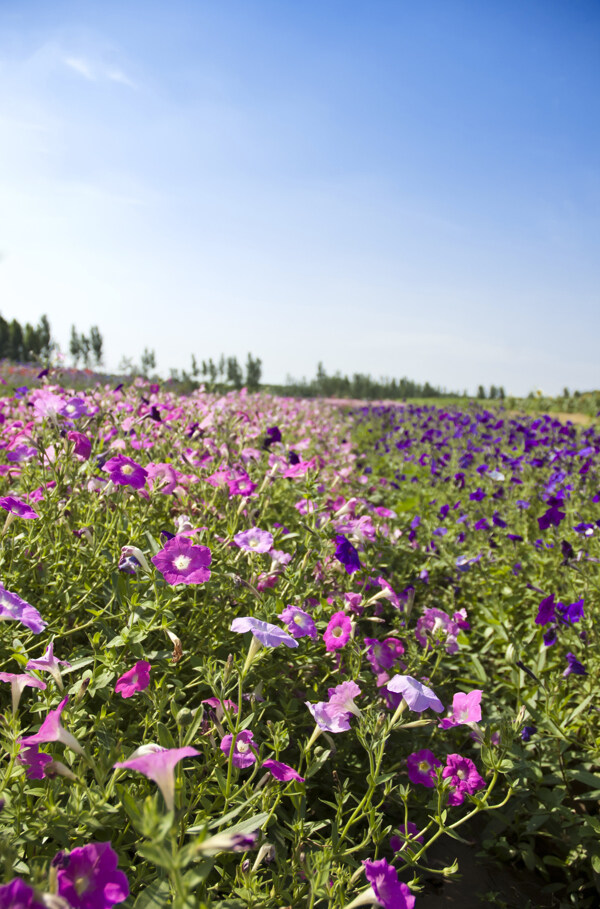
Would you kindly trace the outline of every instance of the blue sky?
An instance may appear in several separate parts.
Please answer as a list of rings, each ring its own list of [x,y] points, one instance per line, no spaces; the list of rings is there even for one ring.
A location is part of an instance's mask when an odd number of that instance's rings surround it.
[[[5,0],[0,4],[0,310],[5,317],[36,321],[45,312],[65,349],[73,321],[82,331],[97,323],[105,339],[107,365],[115,367],[125,353],[137,360],[145,346],[156,350],[160,371],[189,367],[191,357],[258,354],[266,381],[313,374],[320,359],[328,371],[409,377],[460,390],[501,383],[510,393],[600,388],[600,141],[600,5],[596,2],[458,2],[454,0],[347,2],[148,2]]]

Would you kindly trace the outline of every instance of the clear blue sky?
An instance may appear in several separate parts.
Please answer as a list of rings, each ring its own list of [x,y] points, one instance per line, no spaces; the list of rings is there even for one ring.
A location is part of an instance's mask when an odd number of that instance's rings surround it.
[[[36,321],[45,312],[65,349],[72,321],[83,331],[97,323],[104,337],[108,364],[114,368],[125,353],[138,359],[144,347],[155,348],[161,371],[189,366],[191,356],[260,355],[266,381],[313,374],[320,359],[328,371],[410,377],[458,389],[497,384],[514,393],[600,388],[600,2],[410,0],[388,2],[253,0],[148,2],[104,0],[3,0],[0,4],[0,310],[6,318]]]

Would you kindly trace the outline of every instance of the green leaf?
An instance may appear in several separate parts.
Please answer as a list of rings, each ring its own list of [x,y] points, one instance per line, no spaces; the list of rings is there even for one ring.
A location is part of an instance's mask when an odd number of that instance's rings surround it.
[[[167,904],[167,900],[170,894],[170,886],[166,880],[154,882],[145,888],[138,896],[133,906],[133,909],[162,909]]]

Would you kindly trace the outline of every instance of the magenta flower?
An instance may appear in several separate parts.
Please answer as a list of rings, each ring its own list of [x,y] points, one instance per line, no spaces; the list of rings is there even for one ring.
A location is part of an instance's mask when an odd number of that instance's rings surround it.
[[[255,527],[247,531],[241,532],[234,536],[234,542],[241,550],[262,553],[269,552],[273,546],[273,538],[272,534]]]
[[[55,658],[53,651],[53,641],[47,647],[43,656],[37,659],[30,659],[26,665],[26,669],[35,669],[39,671],[45,671],[51,674],[60,690],[64,689],[60,669],[60,665],[70,667],[70,663],[66,661]]]
[[[448,799],[448,804],[452,806],[463,804],[465,794],[472,794],[476,791],[485,787],[485,782],[478,772],[474,763],[469,759],[457,754],[449,754],[446,759],[446,765],[442,772],[442,777],[449,780],[453,788]]]
[[[367,860],[363,862],[365,869],[365,874],[371,886],[379,904],[386,909],[414,909],[415,898],[406,884],[399,881],[396,869],[384,858],[376,861]]]
[[[83,460],[88,460],[90,456],[92,447],[91,442],[87,436],[80,432],[72,430],[67,432],[67,439],[74,443],[74,454]]]
[[[16,878],[6,885],[0,885],[0,909],[45,909],[45,905],[36,899],[34,890],[20,878]]]
[[[34,633],[41,633],[47,624],[36,609],[17,595],[6,590],[6,588],[0,583],[0,620],[12,620],[19,621],[27,627]]]
[[[290,648],[298,647],[297,641],[277,626],[251,617],[241,617],[233,620],[229,630],[239,633],[244,633],[250,630],[254,636],[263,646],[273,648],[282,644]]]
[[[211,563],[212,556],[209,547],[193,545],[187,537],[177,535],[167,542],[162,550],[155,555],[151,560],[163,575],[167,583],[172,585],[204,583],[210,579],[210,571],[208,567]]]
[[[338,534],[335,538],[336,547],[335,558],[344,565],[346,571],[349,575],[360,569],[361,565],[357,550],[344,535]]]
[[[414,712],[422,712],[429,708],[437,712],[443,711],[444,707],[439,699],[431,689],[412,677],[407,675],[395,675],[387,684],[388,690],[397,693],[401,693],[409,708]]]
[[[22,749],[17,756],[17,761],[25,766],[25,772],[28,779],[35,779],[42,780],[45,776],[45,767],[53,762],[52,756],[43,752],[40,752],[37,746],[29,746]]]
[[[176,472],[170,463],[151,463],[147,465],[148,481],[151,491],[167,495],[173,493],[178,483],[178,477]]]
[[[129,896],[129,884],[125,873],[117,869],[118,857],[110,842],[101,842],[75,848],[68,853],[68,862],[64,863],[66,867],[60,867],[57,873],[58,894],[74,909],[110,909],[113,905],[124,901]]]
[[[129,698],[136,692],[145,690],[150,685],[150,675],[151,665],[148,661],[141,660],[136,663],[133,668],[122,675],[117,681],[115,688],[115,692],[120,694],[124,698]]]
[[[310,615],[294,605],[288,605],[278,617],[282,621],[286,623],[291,634],[295,638],[299,638],[304,636],[308,636],[313,639],[316,639],[318,635],[314,621]]]
[[[232,760],[233,766],[241,769],[249,767],[256,762],[256,756],[253,750],[254,746],[253,733],[247,729],[237,733]],[[232,749],[233,736],[230,734],[223,736],[220,746],[222,752],[229,758]]]
[[[35,745],[44,744],[49,742],[58,741],[70,748],[78,754],[84,754],[83,750],[73,735],[65,730],[61,724],[61,714],[68,701],[66,696],[56,709],[49,712],[37,733],[33,735],[20,739],[21,746]]]
[[[60,415],[69,419],[77,419],[88,414],[87,406],[85,400],[79,397],[74,397],[68,400],[58,412]]]
[[[287,782],[293,780],[303,782],[305,781],[291,766],[273,759],[268,759],[263,762],[262,766],[272,774],[275,779]]]
[[[407,767],[409,779],[413,784],[420,784],[428,788],[434,788],[437,778],[435,768],[442,766],[441,761],[439,761],[431,751],[426,748],[408,755],[407,760]]]
[[[174,804],[174,767],[185,757],[197,755],[201,752],[190,746],[181,748],[165,749],[155,745],[150,745],[139,748],[127,761],[118,762],[113,765],[115,769],[130,769],[140,772],[157,784],[163,796],[168,810],[173,810]]]
[[[25,502],[17,498],[10,496],[0,497],[0,507],[2,508],[11,514],[26,519],[34,519],[39,517],[37,513]]]
[[[442,719],[438,726],[445,729],[461,724],[476,723],[481,720],[481,710],[480,705],[482,694],[481,690],[476,689],[466,694],[460,692],[454,695],[452,707],[452,713],[446,718]]]
[[[394,835],[390,837],[390,848],[397,853],[402,853],[407,845],[413,850],[415,847],[415,843],[424,844],[424,837],[420,835],[419,830],[415,824],[409,821],[403,828],[399,830],[399,835]]]
[[[323,637],[325,642],[327,651],[334,651],[343,648],[350,638],[352,633],[352,621],[342,610],[333,614],[330,619]]]
[[[13,713],[17,712],[22,693],[25,687],[32,687],[44,690],[47,686],[43,681],[25,673],[16,674],[12,673],[0,672],[0,681],[6,682],[11,684],[12,701],[12,707]]]
[[[110,480],[116,485],[131,486],[135,489],[140,489],[145,486],[147,475],[147,471],[133,460],[123,455],[117,455],[106,462],[102,469],[109,474]]]

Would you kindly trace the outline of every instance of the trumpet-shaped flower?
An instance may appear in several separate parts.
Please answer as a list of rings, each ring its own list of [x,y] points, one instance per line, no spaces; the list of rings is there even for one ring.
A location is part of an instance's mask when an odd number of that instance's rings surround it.
[[[273,546],[273,538],[272,534],[255,527],[239,533],[234,536],[234,543],[242,550],[260,553],[265,553],[270,551]]]
[[[413,784],[421,784],[428,788],[434,788],[437,777],[435,768],[443,765],[441,763],[429,749],[423,749],[407,756],[407,768],[409,779]]]
[[[384,858],[376,861],[367,860],[363,862],[365,869],[365,874],[372,888],[379,905],[387,909],[414,909],[415,899],[407,885],[399,880],[397,870]]]
[[[332,733],[337,733],[350,730],[349,719],[352,714],[360,716],[360,711],[352,700],[361,693],[359,686],[355,683],[350,681],[342,683],[334,688],[328,690],[329,702],[306,703],[319,729]]]
[[[317,638],[317,630],[314,621],[310,615],[296,606],[288,605],[278,617],[282,621],[286,623],[289,631],[294,638],[299,638],[304,636],[308,636],[313,639]]]
[[[69,668],[71,664],[67,661],[57,659],[54,655],[53,648],[53,642],[49,643],[43,656],[37,659],[30,659],[26,665],[26,669],[35,669],[39,671],[45,671],[50,673],[61,691],[63,688],[63,684],[60,669],[60,664]]]
[[[16,594],[10,592],[0,583],[0,620],[12,620],[19,621],[27,627],[35,634],[41,633],[47,624],[36,609]]]
[[[335,558],[344,566],[347,573],[351,574],[361,568],[361,565],[357,550],[344,535],[338,534],[335,538],[336,549],[335,554]]]
[[[16,674],[12,673],[0,672],[0,681],[11,683],[12,703],[13,714],[17,712],[22,693],[25,687],[32,687],[44,690],[47,686],[43,681],[32,676],[26,673],[22,673]]]
[[[17,761],[21,764],[25,766],[25,772],[28,779],[43,779],[45,776],[45,767],[53,762],[52,756],[43,752],[40,752],[37,746],[29,746],[22,749],[17,756]]]
[[[55,710],[50,711],[36,734],[21,739],[19,743],[23,746],[37,745],[55,741],[59,741],[67,747],[79,754],[84,754],[83,750],[74,736],[63,728],[61,724],[61,714],[68,701],[66,696]]]
[[[353,627],[351,620],[342,610],[333,614],[330,619],[323,637],[326,645],[326,649],[328,652],[337,650],[343,648],[351,637]]]
[[[78,431],[72,430],[67,432],[67,439],[74,444],[73,450],[75,455],[82,460],[88,460],[90,456],[92,445],[90,439],[84,434]]]
[[[187,537],[177,535],[169,540],[161,550],[151,560],[170,585],[204,583],[210,579],[210,572],[209,568],[212,558],[210,548],[203,546],[194,546]]]
[[[482,694],[481,690],[476,689],[466,694],[461,692],[454,694],[451,714],[447,717],[441,720],[438,726],[445,729],[461,724],[476,723],[481,720],[481,709],[480,705]]]
[[[431,707],[435,712],[442,712],[444,708],[442,703],[431,689],[412,677],[407,675],[395,675],[387,684],[388,690],[394,692],[402,694],[410,710],[420,713]]]
[[[287,782],[293,780],[304,782],[304,779],[291,766],[273,759],[267,759],[262,763],[263,768],[269,771],[276,780]]]
[[[140,489],[145,486],[148,473],[144,468],[132,459],[123,455],[118,455],[108,460],[101,469],[108,473],[111,481],[116,485],[130,486],[136,489]]]
[[[45,909],[45,904],[38,900],[33,889],[20,878],[15,878],[7,884],[0,886],[0,909]]]
[[[174,804],[174,768],[183,758],[197,755],[201,752],[190,746],[181,748],[165,749],[153,745],[150,751],[150,746],[145,746],[143,754],[141,749],[126,761],[118,762],[113,765],[115,769],[131,769],[139,772],[155,782],[158,786],[163,796],[168,810],[173,810]]]
[[[73,909],[108,909],[117,903],[123,902],[129,896],[129,885],[127,877],[123,871],[118,870],[118,857],[110,842],[90,843],[85,846],[75,848],[68,853],[68,859],[57,873],[58,894],[64,898]]]
[[[150,675],[151,665],[148,661],[141,660],[136,663],[133,668],[122,675],[117,681],[115,688],[115,692],[119,694],[124,698],[128,698],[137,692],[145,690],[150,685]]]
[[[39,517],[37,513],[25,502],[15,497],[10,496],[0,497],[0,507],[2,508],[11,514],[24,519],[35,519]]]
[[[254,752],[254,747],[253,733],[249,730],[243,730],[237,734],[233,751],[232,762],[233,766],[241,769],[249,767],[256,762],[256,755]],[[223,737],[220,746],[222,752],[228,757],[231,752],[233,740],[233,735],[229,734]]]
[[[233,620],[231,625],[230,630],[238,633],[244,633],[250,630],[258,641],[266,647],[273,648],[282,644],[290,648],[298,647],[298,642],[292,637],[277,626],[267,622],[259,620],[253,617],[241,617]]]
[[[476,791],[485,787],[485,782],[478,772],[475,765],[470,759],[463,757],[459,754],[449,754],[446,759],[446,765],[442,772],[442,777],[450,781],[452,788],[447,803],[452,806],[463,804],[465,794],[472,794]]]

